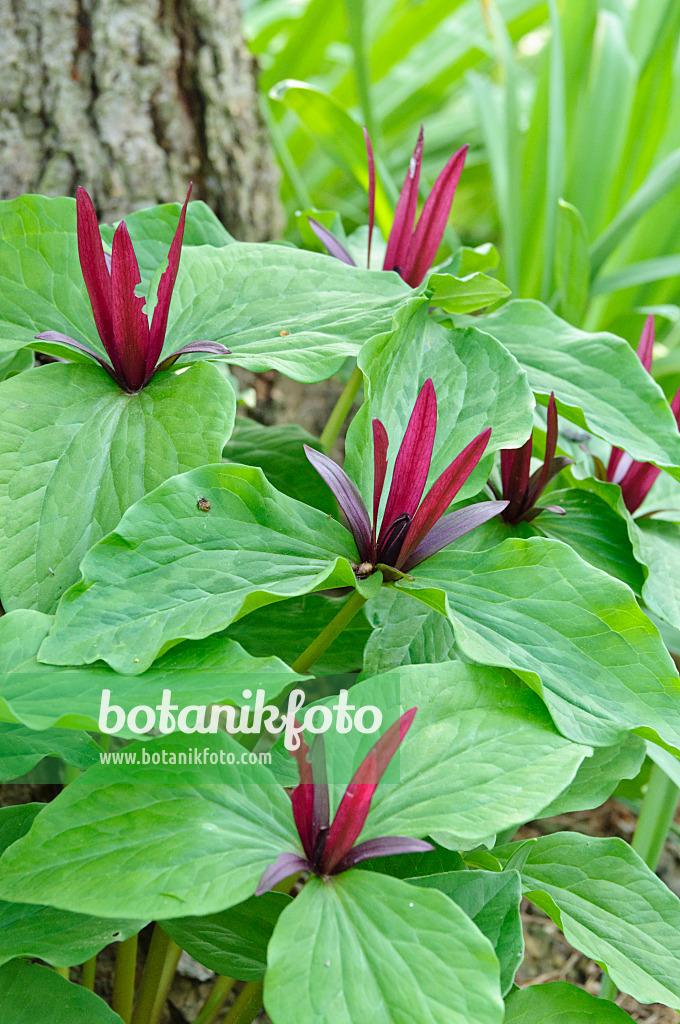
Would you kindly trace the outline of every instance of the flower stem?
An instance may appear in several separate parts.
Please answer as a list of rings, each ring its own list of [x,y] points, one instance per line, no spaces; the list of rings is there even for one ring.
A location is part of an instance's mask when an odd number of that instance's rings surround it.
[[[333,409],[320,437],[321,447],[324,454],[329,454],[346,418],[352,407],[355,398],[363,380],[363,373],[356,365]]]
[[[158,1024],[181,953],[181,949],[162,929],[156,922],[135,1005],[131,1024]]]
[[[357,91],[364,122],[371,136],[376,140],[376,126],[372,107],[370,73],[365,35],[366,21],[363,0],[345,0],[348,28],[348,36],[354,59],[354,73]]]
[[[54,967],[53,970],[62,977],[66,979],[64,980],[70,981],[70,967]]]
[[[337,638],[365,603],[366,599],[356,590],[335,616],[324,628],[315,639],[291,665],[293,671],[302,674],[306,673],[309,669]]]
[[[116,960],[112,1004],[114,1009],[126,1024],[130,1024],[134,998],[136,963],[137,959],[138,935],[136,934],[118,944]]]
[[[263,982],[247,982],[228,1012],[221,1024],[251,1024],[263,1005]]]
[[[631,845],[652,871],[656,870],[665,841],[676,812],[680,795],[680,789],[657,764],[653,764]],[[610,977],[603,975],[599,997],[614,999],[618,991]]]
[[[82,970],[81,985],[91,991],[94,991],[94,984],[95,982],[97,954],[82,965]]]
[[[199,1015],[193,1024],[214,1024],[226,1000],[234,985],[234,979],[223,976],[218,976],[215,981],[214,985]]]

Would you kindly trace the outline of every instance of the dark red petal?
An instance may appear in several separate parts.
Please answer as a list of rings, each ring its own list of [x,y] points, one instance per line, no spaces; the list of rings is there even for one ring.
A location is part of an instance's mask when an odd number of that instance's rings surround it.
[[[308,222],[314,233],[328,251],[330,255],[351,266],[356,266],[354,259],[348,251],[330,230],[313,218],[308,217]]]
[[[379,544],[395,519],[399,516],[405,514],[412,518],[422,497],[429,471],[437,424],[437,407],[435,391],[432,381],[429,377],[420,390],[395,462],[392,481],[383,517],[379,538]]]
[[[675,417],[677,423],[680,429],[680,387],[674,397],[671,403],[671,409]]]
[[[522,447],[514,451],[511,465],[506,484],[503,489],[503,497],[508,499],[513,505],[519,508],[523,507],[525,501],[529,481],[533,439],[533,430],[531,435]]]
[[[311,866],[307,860],[299,855],[292,852],[286,852],[279,855],[273,863],[267,867],[262,875],[255,891],[255,896],[259,896],[270,890],[276,885],[295,872],[310,870]]]
[[[371,526],[368,512],[359,491],[341,467],[323,453],[304,445],[304,449],[309,461],[333,492],[347,520],[360,556],[364,560],[370,556],[371,542]]]
[[[608,482],[615,482],[616,470],[621,459],[624,454],[623,450],[617,447],[612,447],[612,448],[606,471],[606,478]]]
[[[468,147],[464,146],[452,157],[438,177],[426,201],[408,249],[408,255],[402,276],[407,283],[413,287],[417,287],[433,264],[445,230],[455,193],[463,168]]]
[[[547,415],[547,426],[544,462],[537,474],[531,477],[528,484],[527,506],[533,505],[542,492],[549,479],[549,473],[554,459],[558,436],[558,418],[555,401],[554,392],[550,396]]]
[[[450,513],[439,520],[409,557],[403,567],[403,571],[409,571],[459,538],[500,513],[507,507],[508,501],[487,501],[468,506]]]
[[[422,160],[424,130],[421,126],[417,141],[395,211],[393,222],[389,237],[383,267],[384,271],[397,269],[402,273],[412,235],[417,205],[419,184]]]
[[[135,295],[135,289],[141,280],[138,264],[127,228],[124,221],[117,226],[113,239],[111,284],[112,289],[113,327],[121,369],[121,375],[129,391],[140,390],[146,378],[146,359],[149,342],[149,329],[147,317],[144,312],[145,298]]]
[[[77,232],[79,259],[95,322],[101,341],[115,368],[119,369],[116,355],[112,314],[111,279],[104,253],[96,212],[89,196],[84,188],[78,187],[76,196]]]
[[[365,823],[373,795],[388,765],[411,725],[418,708],[412,708],[401,716],[374,745],[360,764],[344,794],[330,828],[321,867],[324,872],[331,872],[354,845]]]
[[[646,498],[656,480],[661,472],[660,468],[650,463],[633,462],[620,483],[624,503],[631,514],[635,512]]]
[[[152,373],[161,354],[165,338],[171,300],[179,267],[184,233],[187,208],[194,183],[190,183],[186,198],[183,205],[173,240],[168,255],[168,265],[161,277],[158,288],[156,305],[153,313],[149,336],[149,340],[146,365],[146,375]]]
[[[574,460],[567,456],[556,456],[551,461],[545,473],[544,474],[545,464],[538,469],[530,478],[529,485],[529,491],[532,496],[531,500],[529,504],[533,505],[546,485],[566,467],[573,464]],[[544,484],[539,489],[537,485],[539,478],[544,475]]]
[[[491,428],[487,428],[471,442],[465,448],[435,482],[428,492],[413,519],[406,535],[396,563],[396,568],[401,568],[411,554],[447,510],[458,492],[476,467],[485,452],[491,433]]]
[[[370,270],[370,262],[372,238],[375,216],[375,164],[372,146],[368,131],[365,126],[363,129],[367,154],[368,178],[368,235],[367,266]]]
[[[634,459],[627,453],[618,449],[613,449],[607,471],[607,478],[609,482],[620,484],[623,479],[632,467],[636,464]],[[614,453],[617,453],[618,457],[614,460]],[[614,470],[610,469],[614,463]]]
[[[402,854],[428,852],[436,849],[432,844],[422,840],[405,837],[379,837],[359,844],[353,847],[335,869],[335,874],[346,870],[367,859]]]
[[[646,318],[638,345],[637,350],[638,357],[647,371],[651,372],[655,331],[654,315],[650,314]]]
[[[301,783],[291,792],[291,798],[294,820],[303,848],[307,857],[312,859],[314,846],[312,820],[313,822],[314,788],[313,784]]]
[[[374,417],[372,424],[374,455],[373,519],[372,530],[372,549],[376,547],[376,536],[379,508],[382,495],[387,468],[388,435],[382,422]],[[375,549],[372,553],[374,559],[376,555]]]

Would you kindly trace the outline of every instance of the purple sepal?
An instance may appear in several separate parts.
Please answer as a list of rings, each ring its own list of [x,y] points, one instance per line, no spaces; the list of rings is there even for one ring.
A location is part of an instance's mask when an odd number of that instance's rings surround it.
[[[50,330],[40,333],[35,336],[37,340],[59,343],[86,354],[100,364],[112,378],[118,382],[113,368],[97,353],[91,348],[60,332]]]
[[[310,870],[310,865],[306,858],[293,852],[284,852],[279,855],[276,860],[265,869],[258,883],[255,893],[255,897],[269,891],[277,884],[297,871]]]
[[[549,512],[561,515],[566,515],[566,511],[563,507],[555,505],[546,505],[548,506],[533,507],[526,512],[523,517],[523,522],[531,522],[543,512]]]
[[[371,524],[367,509],[357,488],[341,467],[326,455],[304,444],[304,449],[309,461],[332,491],[346,517],[360,556],[364,560],[370,556],[371,546]]]
[[[408,571],[464,535],[502,512],[508,505],[507,500],[499,501],[486,501],[462,508],[448,514],[438,521],[412,553],[402,568]]]
[[[354,259],[348,251],[330,230],[312,217],[308,217],[308,222],[314,233],[319,240],[325,247],[330,255],[351,266],[356,266]]]
[[[360,843],[351,849],[336,868],[336,872],[344,871],[367,859],[402,854],[428,852],[436,849],[433,845],[425,841],[406,837],[380,837]]]
[[[230,350],[220,343],[206,340],[190,342],[174,352],[161,361],[155,368],[154,372],[169,368],[181,355],[197,352],[202,352],[217,356],[222,356],[231,354]]]

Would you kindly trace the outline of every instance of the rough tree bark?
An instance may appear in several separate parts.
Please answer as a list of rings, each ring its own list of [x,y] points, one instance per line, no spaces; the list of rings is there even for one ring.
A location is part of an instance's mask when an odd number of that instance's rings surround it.
[[[281,228],[277,175],[257,103],[253,60],[243,42],[239,0],[0,0],[0,198],[11,198],[27,190],[49,195],[72,194],[79,183],[88,188],[102,217],[111,220],[144,205],[183,199],[189,178],[195,182],[194,197],[205,199],[236,237],[246,240],[272,238]]]

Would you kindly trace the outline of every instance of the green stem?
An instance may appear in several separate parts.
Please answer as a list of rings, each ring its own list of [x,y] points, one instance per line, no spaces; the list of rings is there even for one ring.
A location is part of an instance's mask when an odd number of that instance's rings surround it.
[[[247,982],[223,1020],[221,1024],[251,1024],[263,1006],[263,982]]]
[[[162,929],[156,922],[153,933],[135,1005],[131,1024],[158,1024],[181,953],[181,949]]]
[[[82,970],[81,985],[91,991],[94,991],[94,984],[95,982],[97,954],[82,965]]]
[[[302,210],[313,208],[313,203],[304,181],[291,154],[285,138],[277,120],[272,111],[268,97],[260,92],[260,107],[271,138],[273,149],[281,164],[283,170],[288,178],[296,198],[297,202]]]
[[[117,949],[112,1004],[114,1009],[126,1024],[130,1024],[134,998],[136,964],[137,960],[138,935],[136,934],[119,944]]]
[[[377,140],[376,126],[372,107],[370,74],[365,35],[365,29],[366,21],[364,9],[364,0],[345,0],[348,26],[348,37],[353,52],[356,87],[364,123],[375,144]]]
[[[320,437],[322,451],[328,455],[339,434],[343,424],[352,407],[355,398],[363,380],[363,373],[356,365],[333,409]]]
[[[290,665],[293,671],[302,674],[306,673],[309,669],[343,631],[355,615],[365,603],[366,599],[356,590],[341,609],[297,659]]]
[[[70,967],[53,967],[54,971],[62,977],[69,981],[70,981]]]
[[[680,795],[680,789],[657,764],[653,764],[631,845],[652,871],[656,870],[665,841],[676,812]],[[602,980],[600,991],[600,998],[615,999],[618,990],[611,979],[605,975]]]
[[[215,981],[214,985],[211,992],[194,1024],[214,1024],[220,1012],[234,985],[234,979],[222,976],[218,976]]]

